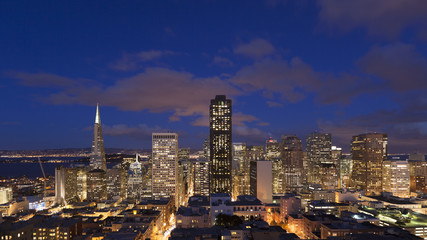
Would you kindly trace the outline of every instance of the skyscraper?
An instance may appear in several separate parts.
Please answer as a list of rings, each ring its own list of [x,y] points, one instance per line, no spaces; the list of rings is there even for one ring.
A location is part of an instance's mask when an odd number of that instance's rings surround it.
[[[121,164],[119,164],[110,169],[107,169],[107,197],[110,201],[110,199],[117,200],[121,198],[123,199],[127,197],[127,174],[125,170],[121,167]]]
[[[308,180],[307,178],[308,183],[320,183],[324,187],[329,187],[330,183],[324,182],[328,177],[330,173],[336,171],[337,168],[332,161],[332,154],[331,150],[332,146],[332,139],[331,134],[323,133],[313,132],[306,137],[306,148],[308,160],[308,173],[307,171]],[[337,176],[337,173],[333,175]]]
[[[335,171],[331,172],[334,174],[337,174],[335,175],[330,177],[332,181],[330,181],[330,185],[331,187],[333,183],[333,186],[338,188],[342,188],[341,183],[341,179],[340,175],[341,171],[341,166],[342,148],[339,148],[335,146],[332,146],[331,150],[332,162],[333,166],[335,166]]]
[[[281,156],[280,143],[276,140],[270,137],[266,142],[265,151],[265,159],[270,161],[272,162],[272,166],[273,188],[273,193],[282,193],[283,181],[282,183],[283,178],[282,165]]]
[[[232,165],[233,171],[232,169],[233,178],[232,183],[233,187],[232,198],[236,199],[237,196],[242,195],[249,195],[249,162],[246,162],[247,159],[246,154],[246,143],[232,143],[232,155],[233,161]]]
[[[211,100],[210,109],[210,177],[210,193],[225,193],[232,194],[232,115],[231,100],[227,99],[225,95],[218,95],[213,99]]]
[[[365,190],[365,194],[369,195],[373,193],[379,194],[382,190],[382,173],[383,161],[387,159],[387,145],[388,139],[387,134],[377,133],[370,133],[353,136],[352,143],[352,155],[353,159],[352,178],[352,186],[361,190]]]
[[[107,170],[106,163],[105,153],[101,125],[99,110],[99,105],[97,104],[95,121],[94,128],[94,134],[92,146],[92,151],[90,157],[90,165],[92,169],[100,169],[105,171]]]
[[[383,162],[383,191],[390,192],[395,196],[403,198],[407,198],[410,197],[410,169],[409,164],[407,160],[397,161],[388,160]]]
[[[177,181],[178,147],[178,133],[153,133],[152,136],[152,194],[154,198],[175,197],[173,198],[177,199],[176,193]]]
[[[284,173],[282,183],[283,183],[282,192],[294,192],[300,190],[302,187],[303,181],[303,153],[302,142],[297,136],[293,135],[282,135],[281,140],[281,152],[282,168]]]
[[[193,190],[194,195],[198,195],[209,196],[209,162],[205,159],[198,159],[194,161],[193,162],[193,181],[194,185]]]
[[[140,199],[142,194],[143,182],[142,166],[141,164],[138,160],[138,154],[136,154],[136,157],[135,162],[131,163],[129,167],[127,182],[127,194],[128,198],[136,200]]]
[[[102,201],[107,199],[107,194],[106,173],[104,170],[100,169],[93,169],[87,173],[87,199],[90,201]]]
[[[270,137],[266,142],[265,151],[265,160],[273,161],[274,159],[279,158],[281,153],[280,150],[280,143],[276,140]]]
[[[420,191],[426,193],[427,191],[426,185],[427,169],[427,162],[425,158],[425,155],[420,153],[415,153],[410,155],[408,160],[410,168],[410,191],[413,192],[418,192]]]
[[[257,197],[260,200],[265,203],[272,203],[273,180],[272,179],[272,162],[265,160],[254,160],[250,162],[250,195]]]

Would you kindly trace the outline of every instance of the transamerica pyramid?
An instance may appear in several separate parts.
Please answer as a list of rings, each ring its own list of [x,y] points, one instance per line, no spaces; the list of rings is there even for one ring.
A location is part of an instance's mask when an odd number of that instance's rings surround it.
[[[103,138],[102,133],[101,124],[99,112],[99,104],[97,104],[95,121],[94,128],[94,134],[92,146],[92,151],[90,157],[90,167],[93,169],[100,169],[105,171],[107,170],[104,146]]]

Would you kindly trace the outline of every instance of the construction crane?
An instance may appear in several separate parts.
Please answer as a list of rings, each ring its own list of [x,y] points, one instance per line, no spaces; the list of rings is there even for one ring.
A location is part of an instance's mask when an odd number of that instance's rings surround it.
[[[45,198],[47,194],[46,193],[46,176],[41,162],[40,157],[38,157],[38,161],[40,165],[43,175],[44,179],[43,184],[44,182],[44,196]]]

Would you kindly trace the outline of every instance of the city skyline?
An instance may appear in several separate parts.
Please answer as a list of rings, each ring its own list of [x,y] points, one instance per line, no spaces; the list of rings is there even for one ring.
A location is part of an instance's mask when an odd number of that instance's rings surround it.
[[[64,148],[91,146],[94,107],[99,101],[103,122],[103,132],[106,148],[150,149],[152,132],[168,131],[177,132],[180,137],[180,147],[202,148],[203,142],[209,135],[209,102],[215,95],[225,95],[233,101],[233,142],[244,142],[248,145],[264,145],[269,136],[279,141],[282,134],[295,135],[302,139],[315,130],[332,135],[332,144],[343,149],[343,153],[350,153],[352,136],[370,132],[387,133],[389,141],[388,153],[425,151],[427,144],[427,101],[423,93],[427,87],[427,53],[426,42],[427,3],[420,1],[409,6],[401,0],[389,5],[383,0],[368,7],[369,1],[342,2],[338,1],[302,1],[294,2],[277,0],[246,3],[224,3],[212,1],[196,1],[184,2],[123,4],[86,2],[41,4],[9,1],[0,2],[0,28],[5,35],[0,40],[0,84],[3,116],[0,125],[0,134],[5,137],[0,140],[0,150]]]

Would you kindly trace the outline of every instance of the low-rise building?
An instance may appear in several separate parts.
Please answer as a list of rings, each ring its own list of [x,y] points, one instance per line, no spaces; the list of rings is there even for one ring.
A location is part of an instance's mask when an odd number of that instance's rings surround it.
[[[13,196],[13,192],[11,187],[0,187],[0,204],[4,204],[9,202],[12,201]]]
[[[302,215],[303,221],[303,234],[302,234],[304,239],[321,239],[321,225],[322,223],[326,223],[341,222],[341,219],[338,218],[332,215]]]
[[[233,207],[234,207],[231,202],[231,198],[229,194],[225,193],[214,193],[210,195],[210,212],[211,224],[214,225],[216,220],[216,216],[221,213],[222,214],[229,215],[233,215]]]
[[[368,222],[375,225],[379,226],[380,224],[380,220],[371,215],[360,212],[342,211],[341,214],[341,218],[343,221],[350,222],[355,222],[359,223]]]
[[[72,239],[76,236],[82,234],[82,223],[81,219],[75,218],[60,218],[60,219],[52,217],[48,219],[35,224],[34,224],[32,236],[34,240],[42,239],[55,240],[63,240]]]
[[[318,201],[311,201],[309,205],[307,207],[307,211],[314,212],[324,212],[328,214],[332,214],[339,217],[342,211],[357,211],[358,206],[350,203],[326,202],[322,200]]]
[[[251,195],[240,195],[242,196],[238,196],[236,201],[232,202],[233,208],[233,214],[242,217],[246,220],[255,220],[253,219],[262,220],[266,220],[266,217],[267,213],[265,207],[260,200],[255,197]]]
[[[198,195],[194,195],[190,197],[189,196],[188,202],[188,206],[191,207],[204,207],[209,210],[210,208],[210,202],[208,197],[206,196]]]
[[[331,190],[313,190],[312,193],[311,200],[322,200],[328,202],[334,202],[336,198],[335,195],[335,191]]]
[[[331,223],[322,223],[321,226],[321,239],[325,239],[329,237],[343,237],[350,234],[360,234],[369,233],[378,235],[382,235],[385,233],[384,232],[383,228],[370,223],[365,222],[365,223],[343,222],[333,222]]]
[[[140,209],[155,210],[160,212],[160,218],[163,224],[162,225],[162,231],[167,229],[170,225],[171,224],[170,222],[172,215],[175,211],[175,207],[173,198],[162,198],[158,199],[145,199],[138,203],[135,207],[136,209]]]
[[[300,198],[294,194],[288,194],[280,198],[280,209],[281,221],[284,222],[287,216],[293,214],[291,215],[296,215],[300,213],[301,207],[301,198]]]
[[[0,205],[0,213],[4,215],[5,216],[10,216],[26,210],[29,210],[29,201],[25,198],[20,200],[10,202],[3,204]]]
[[[299,214],[297,215],[292,214],[287,216],[287,223],[286,228],[287,232],[296,234],[298,237],[302,238],[304,235],[304,222],[302,217],[303,216]]]
[[[181,206],[178,210],[176,214],[176,227],[179,228],[206,228],[210,226],[209,216],[209,212],[206,208],[202,207],[185,207]]]

